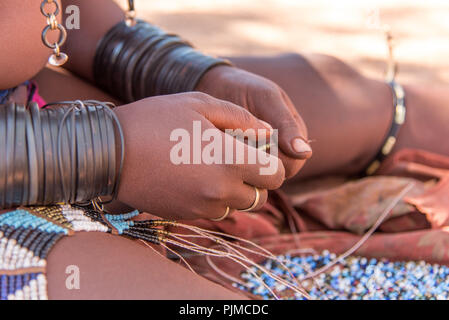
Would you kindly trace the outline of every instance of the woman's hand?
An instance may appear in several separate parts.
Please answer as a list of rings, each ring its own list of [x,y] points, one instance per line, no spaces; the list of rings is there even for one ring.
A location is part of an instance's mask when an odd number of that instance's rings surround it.
[[[125,160],[118,195],[118,200],[132,207],[169,219],[189,219],[204,218],[215,219],[223,216],[228,206],[232,209],[248,209],[255,201],[255,187],[259,188],[261,196],[256,210],[262,206],[267,197],[267,189],[278,189],[286,178],[282,162],[277,158],[242,142],[230,135],[222,132],[226,129],[262,129],[269,134],[271,128],[244,109],[231,103],[214,98],[202,93],[185,93],[174,95],[153,97],[120,107],[115,109],[125,134]],[[198,152],[194,150],[195,139],[193,129],[193,121],[201,125],[201,131],[209,129],[221,138],[223,146],[230,143],[243,147],[246,153],[250,150],[269,158],[270,163],[275,165],[276,170],[270,175],[260,175],[260,169],[265,166],[259,163],[253,164],[224,164],[183,164],[175,164],[172,157],[173,147],[179,145],[180,141],[171,139],[174,132],[185,129],[192,138],[188,139],[190,154],[186,158],[191,162]],[[200,142],[202,149],[211,142]]]
[[[302,119],[296,110],[294,105],[286,94],[278,85],[267,79],[234,67],[224,66],[219,66],[212,69],[205,74],[198,85],[196,90],[209,94],[217,98],[232,102],[245,108],[258,118],[267,122],[275,128],[279,130],[279,144],[280,150],[279,155],[285,167],[287,178],[294,176],[302,167],[306,159],[310,158],[312,154],[312,150],[308,144],[307,129]]]

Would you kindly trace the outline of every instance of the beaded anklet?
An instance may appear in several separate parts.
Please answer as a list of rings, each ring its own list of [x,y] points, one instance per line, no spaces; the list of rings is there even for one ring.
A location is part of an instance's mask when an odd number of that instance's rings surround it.
[[[406,115],[405,91],[401,85],[396,80],[396,76],[398,67],[393,55],[394,47],[394,40],[389,27],[387,27],[385,33],[389,55],[388,54],[387,68],[385,80],[391,90],[393,99],[393,113],[392,122],[389,130],[380,149],[370,163],[364,170],[363,175],[369,176],[375,174],[381,165],[382,161],[385,160],[388,155],[390,155],[393,149],[396,144],[398,135],[401,128],[405,121]]]

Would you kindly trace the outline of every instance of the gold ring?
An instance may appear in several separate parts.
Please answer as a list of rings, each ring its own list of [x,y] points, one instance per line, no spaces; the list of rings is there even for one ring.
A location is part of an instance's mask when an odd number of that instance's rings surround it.
[[[256,195],[255,199],[253,203],[249,208],[245,209],[242,209],[238,211],[245,212],[251,211],[255,208],[256,208],[259,202],[260,198],[260,193],[258,188],[256,187],[254,187],[256,194]]]
[[[221,217],[216,219],[209,219],[216,222],[224,220],[228,215],[230,211],[230,207],[227,207],[226,210],[225,214]]]

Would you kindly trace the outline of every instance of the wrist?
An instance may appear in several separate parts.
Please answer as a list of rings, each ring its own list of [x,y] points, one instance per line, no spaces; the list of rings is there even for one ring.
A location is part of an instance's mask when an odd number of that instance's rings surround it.
[[[193,91],[204,74],[217,65],[231,65],[227,60],[221,59],[206,55],[196,50],[187,42],[175,35],[169,34],[146,22],[138,20],[134,26],[129,26],[122,22],[113,27],[103,38],[99,43],[94,60],[94,77],[99,87],[114,94],[123,101],[130,102],[140,100],[147,97]],[[122,47],[122,52],[116,52],[118,47]],[[134,43],[132,47],[126,46],[130,42]]]
[[[217,82],[220,83],[224,76],[235,71],[235,67],[228,65],[216,65],[209,69],[200,79],[195,87],[195,91],[200,91],[206,93],[210,93],[216,86]]]

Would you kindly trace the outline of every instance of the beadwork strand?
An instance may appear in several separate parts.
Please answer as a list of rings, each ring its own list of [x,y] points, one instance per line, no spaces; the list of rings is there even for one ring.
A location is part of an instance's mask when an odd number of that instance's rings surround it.
[[[248,257],[234,248],[235,247],[238,249],[246,251],[262,257],[263,257],[277,261],[281,266],[285,268],[285,270],[290,278],[296,285],[304,290],[302,285],[293,275],[285,265],[282,260],[278,259],[277,257],[267,250],[260,246],[256,245],[256,244],[246,240],[245,242],[254,246],[263,252],[259,252],[249,248],[244,247],[236,243],[228,242],[224,241],[222,238],[214,237],[209,234],[208,237],[210,237],[212,241],[224,246],[238,255],[245,259],[249,259]],[[206,236],[205,230],[203,231],[198,230],[200,228],[196,228],[201,234]],[[180,237],[184,236],[189,238],[189,235],[179,235]],[[229,238],[239,238],[230,236],[232,237]],[[207,260],[210,261],[210,259]]]
[[[186,260],[182,255],[173,250],[169,247],[162,243],[161,242],[161,246],[179,258],[187,267],[192,273],[197,274],[197,273],[193,268]]]
[[[222,233],[214,231],[209,231],[196,227],[185,225],[186,228],[193,231],[198,232],[202,234],[208,234],[212,241],[220,242],[224,239],[216,237],[210,234],[218,235],[230,238],[235,240],[240,241],[255,247],[263,252],[262,253],[239,245],[238,243],[227,242],[228,245],[237,247],[239,249],[247,251],[260,256],[275,260],[282,266],[284,266],[290,277],[297,285],[297,286],[302,287],[301,283],[290,273],[288,269],[283,263],[283,262],[270,252],[264,248],[260,246],[255,243],[242,238]],[[181,226],[180,224],[177,225]]]
[[[243,263],[237,259],[241,259],[246,262],[259,269],[263,272],[268,272],[268,270],[261,268],[261,266],[254,262],[249,259],[241,253],[237,254],[232,254],[228,252],[219,251],[211,248],[207,248],[186,240],[179,237],[175,234],[170,234],[170,236],[174,237],[183,242],[188,244],[179,243],[181,242],[165,238],[163,241],[183,248],[191,251],[206,255],[222,257],[226,257],[240,264]],[[195,227],[191,229],[191,226],[180,224],[174,221],[160,220],[156,220],[149,222],[154,226],[169,226],[184,227],[198,233],[198,232],[202,233],[204,237],[213,241],[216,242],[218,238],[207,235],[208,231],[200,228]],[[272,275],[273,278],[295,291],[298,292],[307,297],[307,293],[303,291],[303,289],[299,288],[295,285],[275,275]],[[226,241],[223,239],[219,238],[221,243]],[[256,245],[251,242],[246,240],[249,244]],[[275,256],[270,253],[270,256],[274,257]],[[245,269],[249,267],[245,265]]]
[[[171,240],[167,240],[167,242],[177,246],[206,256],[207,257],[213,256],[220,257],[226,257],[235,262],[244,268],[247,272],[251,273],[254,277],[260,280],[262,284],[272,295],[275,299],[279,300],[279,297],[272,291],[270,287],[266,285],[260,277],[249,266],[245,264],[241,261],[237,259],[236,259],[230,255],[216,254],[194,248]]]
[[[264,272],[268,272],[272,278],[289,287],[296,292],[300,293],[306,296],[308,296],[306,292],[299,288],[295,285],[271,273],[260,265],[254,262],[247,257],[241,254],[234,254],[229,252],[225,252],[209,248],[206,248],[184,239],[180,239],[187,243],[189,247],[184,248],[191,248],[193,247],[197,250],[204,254],[215,256],[226,257],[236,262],[239,261],[239,265],[245,262]],[[248,265],[245,265],[245,268],[248,269]],[[181,243],[177,242],[175,243],[178,245]],[[176,236],[173,237],[177,238]]]
[[[382,213],[374,224],[356,244],[344,253],[330,263],[310,274],[306,276],[303,280],[313,278],[329,269],[334,265],[345,258],[350,255],[363,245],[363,244],[386,218],[397,203],[413,188],[414,184],[410,182],[404,189],[390,204]],[[231,246],[234,246],[240,249],[272,259],[274,256],[271,254],[261,253],[248,248],[246,248],[237,244],[225,245],[228,250],[232,250],[237,254],[228,256],[229,258],[236,259],[242,259],[247,262],[249,259],[237,251],[233,250]],[[195,227],[185,226],[186,228],[210,239],[222,245],[221,241],[215,237],[211,236],[206,236],[204,232],[205,230]],[[279,258],[276,262],[281,262],[282,268],[290,272],[283,262]],[[221,236],[230,236],[218,232],[209,232],[223,235]],[[188,237],[190,235],[180,235],[177,239],[184,237]],[[210,255],[206,259],[210,265],[211,263]],[[264,270],[262,271],[269,273],[268,270]],[[223,276],[223,271],[219,273]],[[238,238],[231,236],[229,237],[232,238]],[[176,225],[180,227],[180,224]],[[189,244],[192,245],[191,241]],[[213,266],[217,269],[215,265]]]

